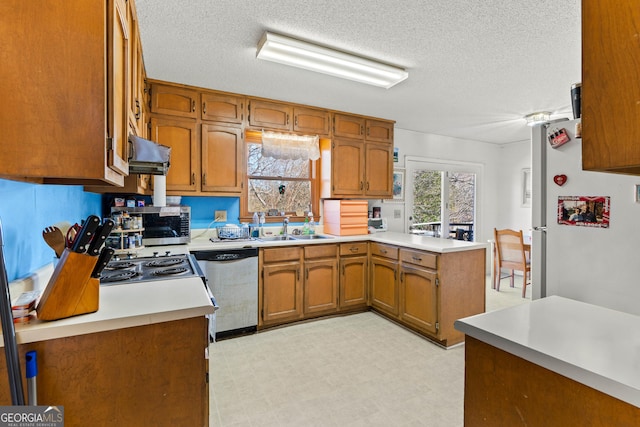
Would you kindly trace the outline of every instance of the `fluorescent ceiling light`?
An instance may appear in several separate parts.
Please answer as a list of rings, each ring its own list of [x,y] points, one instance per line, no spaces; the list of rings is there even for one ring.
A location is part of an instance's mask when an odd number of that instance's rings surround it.
[[[409,75],[405,70],[385,64],[295,39],[271,33],[265,32],[258,45],[257,58],[305,69],[384,88],[389,88],[406,79]]]
[[[534,112],[523,117],[526,121],[527,126],[531,127],[538,124],[544,123],[550,120],[551,113],[549,112],[544,111],[540,112]]]

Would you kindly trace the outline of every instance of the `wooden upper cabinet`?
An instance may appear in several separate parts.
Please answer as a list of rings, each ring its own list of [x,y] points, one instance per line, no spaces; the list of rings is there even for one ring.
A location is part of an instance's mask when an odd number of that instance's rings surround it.
[[[316,109],[300,107],[294,107],[293,111],[294,117],[293,131],[311,134],[326,135],[330,135],[330,115],[329,111]]]
[[[195,122],[189,120],[174,118],[155,117],[151,119],[150,139],[160,144],[171,147],[170,161],[170,165],[166,180],[166,187],[167,191],[196,191],[200,183],[200,179],[198,163],[197,126]]]
[[[242,123],[244,119],[244,107],[246,101],[244,97],[225,94],[221,94],[212,92],[201,93],[201,116],[202,120],[206,120],[238,124]]]
[[[638,78],[638,63],[640,63],[640,45],[638,41],[638,29],[640,25],[640,11],[637,0],[582,1],[582,155],[583,169],[640,175],[640,109],[637,104],[640,97],[640,82]]]
[[[394,123],[385,121],[372,120],[366,119],[366,130],[365,139],[368,141],[373,141],[389,143],[393,143],[394,133]]]
[[[337,137],[344,137],[358,139],[364,139],[365,131],[365,119],[361,117],[335,113],[333,119],[333,135]]]
[[[109,9],[110,17],[110,24],[108,28],[108,35],[112,53],[109,57],[108,77],[109,85],[107,83],[109,103],[112,107],[108,112],[108,133],[110,140],[107,159],[109,167],[121,174],[128,175],[128,110],[130,90],[129,57],[129,14],[128,5],[122,0],[114,0],[113,9]]]
[[[250,126],[258,128],[263,128],[281,130],[291,130],[293,110],[292,106],[288,104],[278,103],[252,99],[249,102],[248,122]]]
[[[331,170],[329,172],[331,179],[329,192],[327,193],[323,190],[322,198],[359,196],[364,193],[364,175],[365,165],[364,146],[361,142],[345,139],[334,139],[331,143],[330,158],[323,167],[329,165]],[[327,173],[323,170],[323,176]]]
[[[198,118],[198,103],[199,93],[195,90],[174,86],[153,83],[151,87],[151,112],[153,113],[192,118]]]
[[[393,148],[392,144],[367,142],[365,145],[365,183],[364,194],[372,197],[389,198],[393,197]]]
[[[202,191],[240,194],[243,188],[244,154],[244,145],[241,127],[234,127],[209,124],[203,124],[201,136],[201,164],[202,168],[201,187]]]

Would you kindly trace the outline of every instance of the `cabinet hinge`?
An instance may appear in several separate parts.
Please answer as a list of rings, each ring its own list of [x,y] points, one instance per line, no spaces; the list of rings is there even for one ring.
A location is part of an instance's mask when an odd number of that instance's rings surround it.
[[[438,286],[440,285],[439,280],[437,277],[435,280],[435,285]]]
[[[264,279],[264,269],[263,271],[262,269],[261,274],[262,279]]]
[[[113,151],[114,149],[114,141],[112,137],[107,137],[106,140],[106,150],[109,151]]]
[[[208,385],[209,382],[209,375],[208,371],[205,375],[205,380]]]
[[[436,332],[437,331],[439,330],[439,322],[436,322],[435,325]]]

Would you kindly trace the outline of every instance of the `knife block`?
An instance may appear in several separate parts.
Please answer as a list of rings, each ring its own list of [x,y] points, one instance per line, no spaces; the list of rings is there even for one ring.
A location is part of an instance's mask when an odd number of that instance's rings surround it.
[[[97,262],[97,257],[87,255],[74,252],[66,247],[36,307],[38,320],[56,320],[97,311],[99,306],[99,279],[90,277]]]

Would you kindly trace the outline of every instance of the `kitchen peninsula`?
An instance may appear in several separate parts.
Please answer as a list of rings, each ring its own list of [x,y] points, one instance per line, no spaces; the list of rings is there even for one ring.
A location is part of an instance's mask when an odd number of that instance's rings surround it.
[[[39,405],[57,405],[65,407],[65,426],[184,425],[199,426],[208,425],[208,363],[206,356],[208,342],[206,314],[213,313],[213,307],[200,278],[154,281],[125,285],[100,287],[100,306],[97,312],[49,322],[35,321],[29,324],[15,326],[21,364],[27,351],[36,350],[38,363],[37,388]],[[0,403],[10,405],[4,350],[0,356]]]
[[[640,334],[640,317],[633,315],[557,296],[550,296],[533,302],[456,321],[456,328],[467,334],[465,344],[465,426],[566,426],[570,425],[589,426],[637,426],[640,419],[640,378],[639,374]]]

